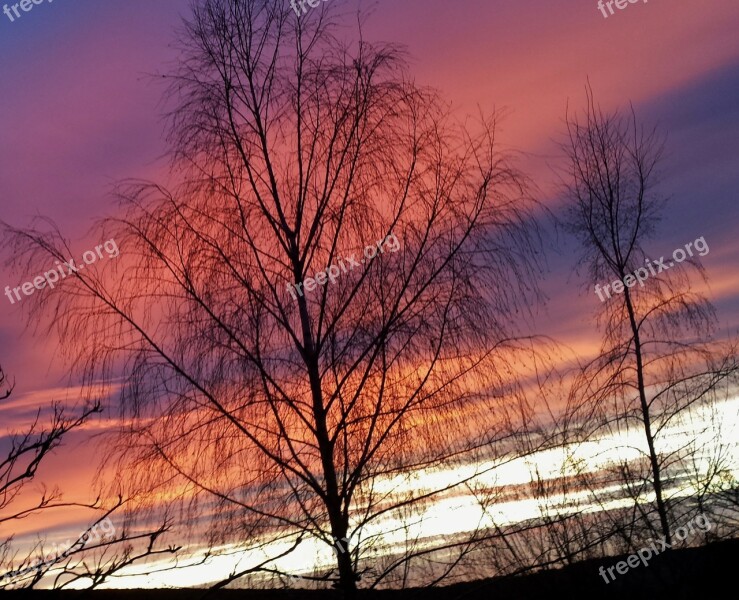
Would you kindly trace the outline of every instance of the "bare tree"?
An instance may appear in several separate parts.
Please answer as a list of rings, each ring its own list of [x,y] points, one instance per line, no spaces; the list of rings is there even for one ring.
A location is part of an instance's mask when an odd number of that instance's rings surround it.
[[[62,589],[82,580],[90,589],[98,586],[126,566],[157,555],[174,553],[178,548],[171,547],[160,549],[157,545],[159,538],[169,530],[169,523],[165,520],[157,528],[132,532],[124,527],[107,531],[100,535],[101,524],[113,517],[120,520],[122,510],[126,504],[122,497],[106,506],[100,497],[90,503],[65,501],[60,489],[47,490],[44,486],[40,497],[29,502],[30,492],[27,487],[37,479],[37,472],[42,463],[62,444],[64,438],[87,423],[92,416],[102,411],[100,402],[96,401],[84,407],[78,416],[67,418],[65,406],[55,402],[50,408],[49,425],[43,426],[44,411],[39,409],[32,423],[21,433],[8,433],[0,461],[0,531],[20,522],[55,510],[75,507],[89,509],[96,515],[95,521],[82,536],[66,542],[51,553],[51,545],[41,538],[30,550],[23,551],[14,549],[14,535],[0,540],[0,589],[33,589],[43,581],[45,588]],[[13,385],[7,384],[5,374],[0,366],[0,401],[7,399],[13,391]]]
[[[501,428],[495,407],[516,390],[510,366],[518,346],[513,318],[535,299],[536,229],[524,179],[496,148],[494,115],[469,128],[455,120],[436,93],[413,84],[405,68],[399,48],[341,41],[341,23],[330,16],[331,5],[300,18],[283,2],[202,0],[183,29],[180,68],[168,75],[174,184],[131,183],[121,187],[122,216],[106,220],[101,231],[121,244],[120,270],[107,276],[92,268],[73,274],[36,301],[34,311],[58,315],[52,323],[92,381],[109,375],[116,360],[127,358],[122,406],[126,423],[119,463],[129,467],[129,482],[162,495],[167,489],[198,515],[212,515],[211,538],[238,544],[241,551],[267,552],[271,541],[284,540],[290,552],[312,537],[335,549],[335,569],[316,573],[314,579],[334,581],[350,598],[377,553],[398,551],[382,540],[406,530],[408,544],[389,572],[405,570],[429,543],[417,532],[428,504],[474,475],[418,488],[416,474],[476,462]],[[32,230],[11,230],[16,250],[36,266],[68,254],[61,234]],[[225,584],[254,572],[281,573],[276,559],[235,570]]]
[[[684,423],[693,407],[727,396],[729,383],[736,377],[737,367],[735,348],[725,348],[712,339],[715,323],[714,309],[705,298],[691,289],[691,273],[702,276],[704,271],[691,252],[662,267],[664,256],[648,270],[649,257],[643,246],[653,233],[665,200],[656,193],[656,175],[664,144],[657,132],[638,125],[635,114],[606,114],[596,105],[589,85],[584,116],[567,115],[568,138],[563,147],[568,159],[566,190],[569,203],[568,224],[582,251],[581,263],[587,271],[587,280],[602,300],[599,319],[605,332],[601,354],[585,367],[572,393],[569,419],[591,434],[624,434],[637,425],[643,433],[647,448],[643,461],[625,461],[615,466],[629,495],[633,498],[637,516],[652,526],[645,499],[652,492],[661,534],[671,543],[670,510],[666,485],[686,468],[691,452],[689,439],[678,447],[658,446],[663,433]],[[605,292],[600,288],[615,280],[625,282]]]
[[[86,406],[79,415],[72,418],[65,416],[65,408],[59,403],[54,403],[51,409],[50,425],[45,427],[41,425],[43,411],[39,408],[32,423],[21,433],[9,433],[3,445],[7,446],[0,461],[0,525],[7,525],[11,522],[26,518],[44,509],[50,509],[81,505],[61,502],[61,493],[58,489],[50,490],[43,490],[40,498],[29,507],[25,502],[23,508],[13,508],[21,494],[34,479],[43,460],[61,444],[63,437],[73,430],[77,429],[93,415],[102,411],[99,402]],[[6,384],[7,378],[0,366],[0,401],[7,399],[12,393],[14,385]]]

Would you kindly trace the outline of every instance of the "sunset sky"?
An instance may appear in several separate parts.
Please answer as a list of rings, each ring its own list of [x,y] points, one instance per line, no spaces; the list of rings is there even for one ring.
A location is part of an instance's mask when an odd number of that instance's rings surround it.
[[[599,102],[606,109],[627,107],[632,102],[639,118],[669,134],[660,190],[672,199],[650,251],[658,257],[703,236],[711,251],[702,259],[723,333],[739,331],[739,201],[739,35],[739,3],[735,0],[654,0],[636,3],[604,19],[593,0],[379,0],[375,2],[327,0],[353,10],[360,5],[366,12],[364,38],[404,44],[410,54],[410,68],[418,83],[438,88],[459,115],[504,108],[501,138],[503,146],[520,153],[520,165],[536,182],[540,199],[557,214],[557,141],[562,138],[565,109],[580,110],[588,77]],[[181,18],[188,14],[188,0],[59,0],[38,5],[13,22],[0,12],[0,79],[3,93],[0,114],[0,219],[21,228],[37,215],[52,218],[72,242],[78,256],[100,242],[85,236],[95,220],[117,211],[110,193],[113,183],[127,177],[167,181],[160,84],[155,74],[167,72],[176,55],[171,46]],[[73,400],[75,391],[55,339],[24,328],[21,308],[0,295],[0,366],[17,383],[13,396],[0,407],[1,428],[24,427],[38,406],[52,399]],[[542,285],[550,301],[536,310],[536,331],[551,335],[583,356],[597,349],[600,341],[592,317],[599,301],[577,275],[571,243],[563,232],[552,232],[546,243],[548,270]],[[60,485],[68,499],[88,500],[95,464],[89,447],[81,445],[93,425],[71,437],[40,471],[39,481]],[[20,535],[84,528],[84,517],[72,510],[21,523]],[[32,279],[36,272],[20,279],[0,265],[0,289]]]

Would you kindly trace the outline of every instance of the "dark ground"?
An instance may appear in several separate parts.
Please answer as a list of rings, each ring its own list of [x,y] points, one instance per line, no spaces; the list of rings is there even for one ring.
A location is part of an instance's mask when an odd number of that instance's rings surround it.
[[[606,584],[598,572],[600,566],[608,567],[627,557],[613,557],[583,562],[562,569],[516,577],[488,579],[445,587],[391,591],[360,592],[359,600],[486,600],[490,599],[532,600],[557,598],[599,600],[651,600],[655,599],[676,600],[706,600],[737,597],[739,564],[739,540],[729,540],[704,547],[666,552],[653,558],[647,567],[640,565]],[[205,595],[204,590],[111,590],[113,591],[77,592],[36,591],[32,592],[4,592],[1,598],[10,600],[29,598],[39,600],[81,600],[87,598],[98,600],[220,600],[340,600],[342,595],[332,591],[283,590],[275,591],[225,590]]]

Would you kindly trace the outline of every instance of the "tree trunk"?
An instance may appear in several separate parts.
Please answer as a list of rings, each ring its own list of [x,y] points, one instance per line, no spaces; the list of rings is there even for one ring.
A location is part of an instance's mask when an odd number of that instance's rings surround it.
[[[671,545],[671,537],[666,505],[664,499],[659,465],[654,443],[654,439],[651,429],[651,421],[645,388],[642,350],[639,330],[629,291],[629,289],[624,290],[626,304],[633,336],[636,359],[637,380],[643,425],[649,451],[650,464],[653,478],[653,488],[655,492],[658,513],[663,534],[667,543]]]
[[[348,546],[348,542],[344,542],[348,529],[348,517],[342,513],[342,502],[338,487],[338,481],[334,462],[333,449],[326,423],[326,412],[323,402],[318,357],[314,347],[310,326],[310,321],[305,298],[301,296],[298,301],[302,324],[305,349],[305,360],[311,387],[313,416],[316,428],[316,437],[320,454],[325,484],[325,495],[324,500],[329,517],[339,573],[338,587],[346,600],[354,600],[356,596],[356,576]],[[298,271],[297,281],[302,279]]]
[[[343,593],[343,597],[347,600],[353,600],[357,597],[356,575],[347,543],[344,547],[336,552],[340,578],[338,587]]]

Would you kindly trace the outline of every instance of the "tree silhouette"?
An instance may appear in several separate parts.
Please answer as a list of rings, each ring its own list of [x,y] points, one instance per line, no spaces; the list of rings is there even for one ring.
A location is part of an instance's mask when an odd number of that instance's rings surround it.
[[[691,407],[728,397],[738,374],[735,346],[721,344],[711,339],[715,321],[714,309],[707,299],[691,289],[690,272],[702,276],[703,270],[696,258],[709,250],[705,238],[696,239],[695,248],[683,250],[671,261],[651,259],[643,246],[654,232],[665,201],[656,191],[657,169],[664,148],[659,134],[638,124],[635,114],[605,113],[596,104],[589,84],[584,116],[567,115],[568,138],[563,145],[567,160],[566,194],[569,202],[568,225],[578,242],[589,285],[593,285],[602,303],[599,313],[605,335],[599,356],[586,366],[573,389],[567,418],[578,424],[587,435],[611,433],[622,435],[635,425],[643,431],[647,449],[642,455],[647,464],[623,462],[619,468],[623,486],[634,500],[634,508],[648,527],[652,527],[651,512],[644,509],[649,492],[653,493],[660,531],[669,544],[672,540],[669,501],[665,486],[685,471],[696,450],[690,438],[676,448],[658,448],[659,441],[668,428],[686,424]],[[625,282],[604,292],[601,288],[615,280]]]
[[[403,571],[416,556],[428,555],[428,544],[416,529],[428,504],[475,475],[419,488],[414,473],[475,462],[502,427],[500,405],[517,390],[510,366],[518,343],[512,317],[535,297],[536,227],[525,181],[495,144],[495,114],[469,127],[453,119],[436,93],[413,84],[397,47],[341,40],[341,21],[328,5],[298,19],[285,2],[203,0],[183,28],[180,65],[167,76],[173,184],[130,182],[121,186],[122,214],[100,225],[121,246],[121,259],[104,274],[97,265],[66,278],[57,288],[29,300],[34,315],[56,315],[51,324],[92,381],[109,376],[125,358],[122,410],[126,422],[117,457],[131,485],[179,500],[197,515],[211,515],[211,546],[227,541],[245,552],[269,551],[269,540],[282,540],[288,545],[258,564],[235,570],[222,585],[254,572],[283,572],[274,559],[289,554],[310,537],[335,548],[335,570],[314,573],[315,580],[331,580],[351,598],[359,580],[404,581]],[[65,243],[58,231],[11,230],[15,251],[35,266],[66,254]],[[385,550],[401,554],[373,579],[372,560]],[[384,548],[386,535],[406,535],[404,544]]]
[[[24,493],[29,493],[28,485],[36,480],[38,470],[44,461],[58,448],[69,433],[80,428],[102,410],[100,402],[96,401],[85,406],[77,416],[68,417],[64,406],[59,403],[52,404],[49,425],[43,426],[41,422],[43,410],[39,409],[33,422],[21,433],[9,433],[7,450],[3,450],[0,460],[0,532],[18,522],[56,509],[77,507],[89,509],[97,515],[93,524],[79,537],[67,541],[52,552],[49,544],[41,540],[25,553],[13,549],[14,535],[0,540],[0,589],[34,589],[43,581],[44,586],[54,589],[62,589],[77,583],[86,584],[89,589],[97,587],[125,567],[152,556],[175,553],[178,547],[158,548],[158,540],[170,529],[166,518],[158,527],[132,532],[119,524],[117,530],[110,517],[120,519],[121,513],[127,502],[120,496],[115,502],[103,502],[100,497],[91,503],[65,501],[60,490],[43,488],[40,498],[29,503]],[[0,366],[0,401],[9,398],[14,388],[7,380],[5,373]]]

